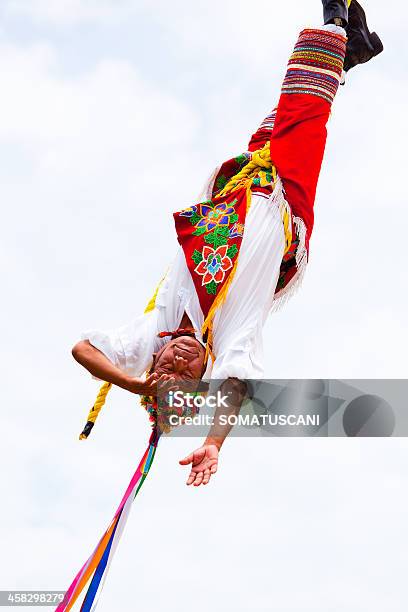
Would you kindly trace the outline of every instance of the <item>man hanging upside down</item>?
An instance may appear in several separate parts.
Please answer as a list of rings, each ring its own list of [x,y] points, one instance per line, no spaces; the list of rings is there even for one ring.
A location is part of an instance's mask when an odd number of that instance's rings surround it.
[[[323,0],[324,27],[302,30],[289,61],[278,106],[268,115],[250,141],[246,152],[224,163],[214,171],[198,203],[173,215],[180,248],[176,258],[143,315],[136,318],[129,324],[112,331],[89,331],[73,349],[74,358],[96,377],[134,393],[155,398],[159,383],[174,388],[182,381],[204,378],[223,379],[233,393],[235,405],[245,396],[245,380],[263,377],[262,329],[270,311],[280,306],[298,288],[307,264],[309,242],[313,227],[315,194],[326,142],[326,127],[332,103],[344,73],[380,53],[383,48],[379,37],[368,29],[363,8],[354,0]],[[229,430],[210,431],[203,445],[179,463],[192,466],[187,484],[207,484],[217,469],[219,451]]]

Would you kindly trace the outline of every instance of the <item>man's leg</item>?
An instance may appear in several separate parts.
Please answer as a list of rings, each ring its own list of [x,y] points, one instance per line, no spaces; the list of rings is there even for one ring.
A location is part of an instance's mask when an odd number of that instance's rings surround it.
[[[325,25],[336,24],[346,27],[347,39],[346,54],[344,62],[344,69],[346,72],[355,66],[367,62],[383,51],[383,46],[381,40],[375,32],[370,32],[367,23],[365,12],[357,0],[322,0]],[[271,132],[274,126],[276,115],[276,108],[274,108],[264,120],[256,132],[252,135],[248,147],[248,151],[254,151],[263,147],[270,138]]]
[[[327,137],[326,125],[331,111],[331,106],[340,82],[346,50],[346,39],[344,30],[333,25],[319,29],[307,29],[302,31],[288,64],[287,72],[283,84],[274,127],[271,134],[271,158],[283,183],[287,200],[296,216],[302,218],[310,232],[313,226],[313,205]]]
[[[348,23],[348,8],[352,0],[322,0],[324,23],[325,25],[334,24],[342,27],[346,27]],[[248,148],[249,151],[254,151],[263,147],[270,138],[271,130],[273,129],[276,117],[276,106],[263,121],[257,131],[251,137]]]

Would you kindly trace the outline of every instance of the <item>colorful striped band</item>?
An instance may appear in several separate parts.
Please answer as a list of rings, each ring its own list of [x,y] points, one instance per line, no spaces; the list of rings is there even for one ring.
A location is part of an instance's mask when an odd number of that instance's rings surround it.
[[[287,72],[282,87],[282,94],[309,94],[323,98],[331,104],[337,91],[342,73],[347,39],[340,35],[326,30],[314,29],[306,29],[301,32],[293,53],[288,63]]]

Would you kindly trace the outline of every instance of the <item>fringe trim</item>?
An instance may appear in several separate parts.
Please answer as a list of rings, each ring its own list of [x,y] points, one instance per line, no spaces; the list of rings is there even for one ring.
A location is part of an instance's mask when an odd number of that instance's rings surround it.
[[[285,287],[275,294],[271,308],[271,312],[277,312],[284,306],[298,290],[302,284],[308,261],[306,245],[306,227],[302,218],[298,217],[292,217],[291,209],[285,197],[283,187],[280,179],[278,178],[273,195],[279,203],[280,210],[282,215],[282,219],[289,213],[293,220],[296,230],[296,235],[300,241],[295,256],[297,271],[294,276]]]
[[[221,165],[218,165],[213,171],[208,178],[196,200],[197,202],[201,202],[213,199],[212,198],[212,193],[214,186],[215,180],[221,168]]]
[[[285,246],[284,255],[289,251],[293,239],[292,226],[292,211],[284,195],[284,189],[281,180],[278,176],[275,181],[273,193],[271,197],[271,203],[278,205],[283,225],[285,237]]]

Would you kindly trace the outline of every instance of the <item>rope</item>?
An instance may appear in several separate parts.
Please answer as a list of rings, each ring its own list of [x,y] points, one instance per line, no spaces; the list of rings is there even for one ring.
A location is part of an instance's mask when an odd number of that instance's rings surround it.
[[[87,422],[82,432],[79,437],[80,440],[87,439],[101,410],[105,403],[107,395],[112,386],[112,383],[104,382],[100,389],[94,404],[90,411],[88,415]]]
[[[233,192],[242,187],[247,187],[250,180],[263,168],[271,171],[273,176],[273,181],[276,182],[276,170],[272,163],[270,155],[270,142],[267,142],[262,149],[257,150],[253,152],[251,160],[234,176],[233,176],[220,192],[215,197],[221,197]]]

